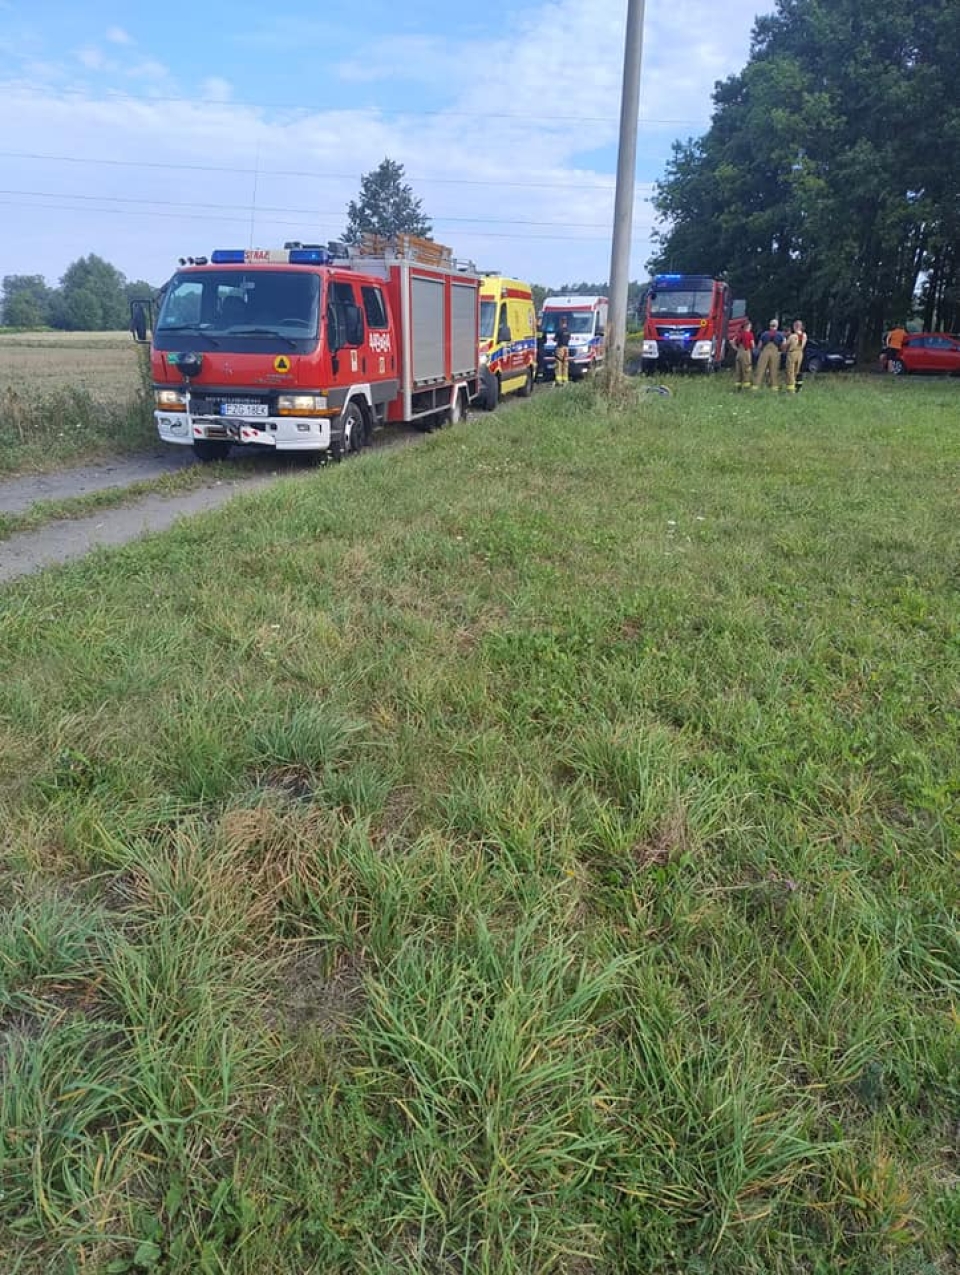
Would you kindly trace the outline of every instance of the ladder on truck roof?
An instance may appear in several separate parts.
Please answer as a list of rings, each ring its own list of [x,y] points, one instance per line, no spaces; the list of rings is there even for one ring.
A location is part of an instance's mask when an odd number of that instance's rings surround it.
[[[365,231],[358,245],[352,246],[340,245],[336,246],[347,260],[359,262],[376,260],[387,265],[396,262],[422,265],[451,272],[476,275],[476,265],[471,261],[465,261],[454,258],[450,248],[426,238],[404,233],[393,236],[384,236]]]

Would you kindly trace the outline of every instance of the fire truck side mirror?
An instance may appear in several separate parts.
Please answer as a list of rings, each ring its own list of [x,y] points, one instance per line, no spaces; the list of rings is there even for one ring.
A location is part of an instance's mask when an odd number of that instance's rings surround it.
[[[151,302],[140,299],[135,299],[130,301],[130,328],[134,341],[139,344],[148,344],[148,331],[150,327],[151,312]]]

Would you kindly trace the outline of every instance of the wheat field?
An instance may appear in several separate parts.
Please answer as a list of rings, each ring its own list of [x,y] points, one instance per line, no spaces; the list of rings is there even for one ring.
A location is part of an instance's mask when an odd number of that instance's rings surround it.
[[[102,401],[121,399],[134,393],[138,385],[136,346],[128,332],[84,332],[0,333],[0,388],[14,388],[18,394],[28,396],[66,389],[81,390]]]

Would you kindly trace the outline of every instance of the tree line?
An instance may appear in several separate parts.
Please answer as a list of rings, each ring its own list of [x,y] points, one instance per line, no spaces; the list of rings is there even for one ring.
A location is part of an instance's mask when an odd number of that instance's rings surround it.
[[[880,6],[860,0],[778,0],[776,11],[755,21],[749,62],[742,71],[716,86],[711,126],[703,137],[676,144],[653,201],[662,223],[651,270],[724,273],[760,322],[773,315],[800,315],[816,333],[875,349],[885,328],[914,316],[926,330],[960,331],[960,31],[956,0],[889,0]]]
[[[0,299],[0,321],[4,326],[33,329],[48,328],[77,331],[122,330],[129,326],[129,303],[131,299],[151,297],[155,289],[144,281],[128,281],[117,268],[94,254],[76,260],[66,270],[57,287],[50,287],[42,275],[8,275],[3,278]]]

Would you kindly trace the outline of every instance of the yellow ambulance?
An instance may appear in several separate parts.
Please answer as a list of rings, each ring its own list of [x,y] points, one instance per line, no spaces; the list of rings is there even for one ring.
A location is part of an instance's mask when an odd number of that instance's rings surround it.
[[[481,278],[479,342],[481,388],[478,397],[479,404],[487,410],[495,408],[502,394],[517,391],[524,397],[532,394],[537,368],[537,336],[536,319],[531,286],[518,280],[494,274],[487,274]]]

